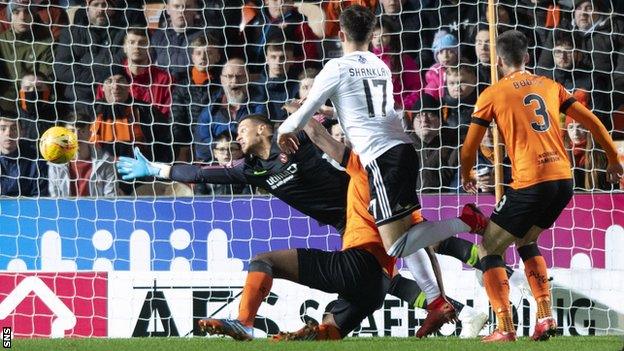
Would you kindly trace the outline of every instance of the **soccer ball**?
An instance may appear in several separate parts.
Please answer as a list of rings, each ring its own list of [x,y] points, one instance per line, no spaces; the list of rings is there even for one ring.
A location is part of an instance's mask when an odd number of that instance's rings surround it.
[[[48,161],[57,164],[63,164],[68,162],[73,159],[76,154],[78,147],[78,141],[75,133],[64,127],[56,126],[47,130],[42,136],[39,143],[40,152],[43,158]]]

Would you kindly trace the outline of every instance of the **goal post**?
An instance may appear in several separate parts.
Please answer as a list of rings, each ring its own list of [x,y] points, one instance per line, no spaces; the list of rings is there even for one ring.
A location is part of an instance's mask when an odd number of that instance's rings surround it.
[[[497,28],[496,24],[497,22],[497,0],[488,0],[487,11],[489,34],[490,66],[491,84],[495,84],[498,80],[497,53],[496,48]],[[494,121],[493,126],[494,161],[495,189],[495,195],[497,203],[502,198],[503,194],[504,179],[503,172],[503,156],[504,151],[502,145],[499,131]]]

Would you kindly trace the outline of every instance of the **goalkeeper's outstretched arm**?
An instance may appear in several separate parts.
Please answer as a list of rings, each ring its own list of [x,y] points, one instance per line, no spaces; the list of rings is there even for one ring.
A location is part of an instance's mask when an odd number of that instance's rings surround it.
[[[148,160],[143,156],[138,148],[135,148],[135,158],[120,157],[117,163],[117,170],[122,176],[122,180],[130,180],[145,177],[157,177],[163,179],[169,179],[185,183],[201,183],[224,184],[243,184],[247,183],[243,170],[244,164],[244,160],[240,160],[234,161],[230,166],[204,166],[184,164],[172,165],[160,163],[152,162]]]

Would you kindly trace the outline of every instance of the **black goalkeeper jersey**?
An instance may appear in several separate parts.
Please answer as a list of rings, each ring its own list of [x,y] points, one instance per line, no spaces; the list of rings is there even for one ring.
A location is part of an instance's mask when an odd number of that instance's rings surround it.
[[[281,152],[274,137],[272,141],[271,151],[268,160],[263,160],[251,154],[229,166],[174,165],[171,169],[170,178],[176,181],[190,183],[243,184],[250,184],[264,189],[294,208],[324,224],[333,225],[341,234],[344,228],[346,215],[346,197],[349,178],[346,173],[335,168],[326,160],[304,132],[299,132],[298,136],[300,144],[296,153],[289,155]]]

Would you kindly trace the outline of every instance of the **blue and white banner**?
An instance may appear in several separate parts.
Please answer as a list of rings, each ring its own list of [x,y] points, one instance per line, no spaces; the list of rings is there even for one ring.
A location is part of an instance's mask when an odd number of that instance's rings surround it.
[[[252,199],[243,197],[228,198],[162,199],[87,199],[65,200],[41,199],[0,200],[0,270],[41,270],[45,271],[106,270],[125,271],[129,270],[166,271],[172,270],[172,265],[187,266],[193,271],[207,271],[209,262],[229,258],[236,258],[247,264],[254,255],[266,251],[299,247],[313,247],[331,250],[340,249],[340,238],[332,227],[322,226],[276,199],[256,196]],[[211,252],[220,256],[211,257]]]

